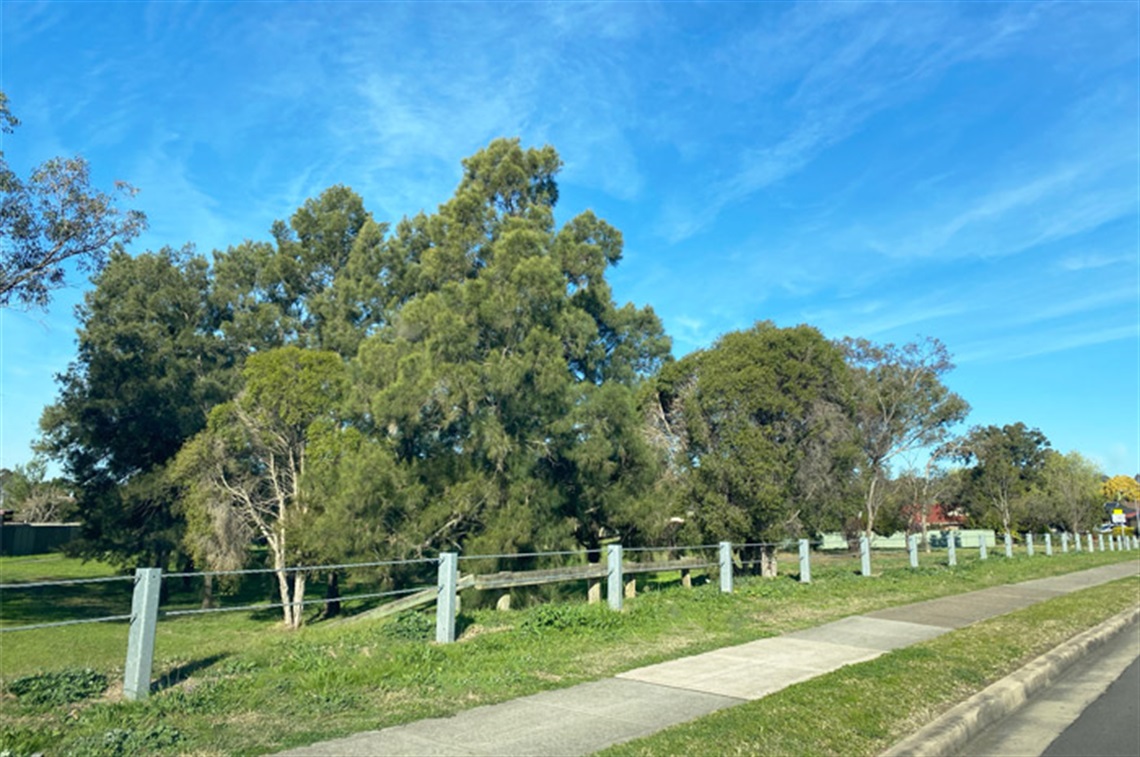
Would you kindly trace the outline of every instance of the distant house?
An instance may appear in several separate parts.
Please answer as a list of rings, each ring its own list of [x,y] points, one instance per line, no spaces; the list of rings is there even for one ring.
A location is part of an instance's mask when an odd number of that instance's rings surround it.
[[[958,530],[964,528],[967,518],[965,512],[956,506],[934,503],[926,507],[927,523],[927,528],[931,530]],[[910,505],[903,508],[903,514],[908,523],[908,530],[915,532],[922,530],[922,507],[917,505]]]

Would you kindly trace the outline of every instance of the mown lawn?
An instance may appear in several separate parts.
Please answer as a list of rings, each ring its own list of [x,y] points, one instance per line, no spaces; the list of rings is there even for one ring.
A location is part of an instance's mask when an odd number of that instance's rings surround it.
[[[720,595],[714,583],[687,589],[652,583],[619,614],[578,602],[546,604],[508,612],[466,608],[460,618],[461,638],[458,644],[441,646],[428,642],[434,624],[431,613],[409,613],[394,621],[322,622],[292,633],[280,629],[274,612],[241,612],[160,620],[155,663],[156,691],[146,703],[124,702],[119,692],[126,637],[126,624],[96,624],[0,634],[0,673],[6,685],[0,721],[0,751],[102,754],[256,754],[423,718],[611,675],[634,667],[772,635],[874,609],[1137,558],[1140,553],[1088,553],[980,561],[961,550],[957,568],[944,566],[944,555],[924,556],[924,568],[909,569],[905,554],[875,559],[875,577],[861,578],[858,557],[840,556],[815,561],[811,586],[787,576],[775,579],[738,578],[734,595]],[[85,667],[107,676],[110,686],[98,696],[67,704],[37,706],[10,694],[13,683],[32,674]],[[74,603],[91,602],[80,594],[33,603],[8,590],[0,600],[0,621],[6,626],[59,615]],[[0,582],[39,580],[49,568],[57,578],[71,571],[99,571],[58,558],[30,564],[0,559]],[[270,596],[267,583],[238,588],[229,603]],[[194,606],[196,593],[173,591],[167,606]],[[782,560],[781,570],[795,570],[794,559]],[[123,598],[111,594],[103,598],[109,607]]]

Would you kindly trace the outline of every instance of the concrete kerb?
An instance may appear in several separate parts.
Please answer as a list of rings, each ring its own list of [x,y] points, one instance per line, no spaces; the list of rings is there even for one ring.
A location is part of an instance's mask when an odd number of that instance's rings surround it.
[[[1019,670],[988,687],[882,753],[881,757],[934,757],[954,754],[983,730],[1023,706],[1031,696],[1050,684],[1060,674],[1140,618],[1140,608],[1133,608],[1119,614],[1037,658]]]

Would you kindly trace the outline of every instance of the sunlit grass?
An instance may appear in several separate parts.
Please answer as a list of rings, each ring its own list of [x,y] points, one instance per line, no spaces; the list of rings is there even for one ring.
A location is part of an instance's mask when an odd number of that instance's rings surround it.
[[[601,752],[608,757],[643,757],[690,754],[723,755],[767,755],[856,757],[878,754],[948,709],[1058,644],[1116,614],[1136,606],[1140,580],[1131,578],[1054,599],[1007,615],[1000,616],[860,664],[849,666],[754,701]]]
[[[461,641],[447,647],[408,638],[430,636],[432,612],[394,622],[315,623],[299,632],[283,631],[274,612],[239,612],[165,619],[159,623],[155,665],[156,693],[145,703],[126,703],[113,688],[101,699],[78,707],[36,712],[7,697],[0,715],[1,749],[88,752],[110,727],[131,730],[148,753],[183,752],[210,754],[259,753],[423,718],[616,674],[631,668],[776,634],[874,609],[1133,559],[1140,553],[1104,553],[977,561],[960,551],[956,569],[929,559],[918,571],[908,568],[906,554],[875,557],[873,578],[860,577],[858,556],[842,555],[815,559],[812,585],[798,584],[794,557],[780,558],[781,578],[737,577],[735,593],[725,596],[700,576],[691,590],[644,580],[637,598],[626,600],[626,612],[616,616],[602,606],[588,606],[582,601],[503,612],[466,607],[460,618]],[[88,665],[120,681],[126,643],[126,625],[91,624],[76,627],[0,634],[0,672],[5,680],[35,672]],[[272,588],[260,578],[224,601],[268,598]],[[198,599],[193,587],[175,586],[170,606],[192,606]],[[172,727],[178,732],[177,746],[166,744]],[[32,619],[35,613],[23,606],[20,618]],[[1,608],[7,617],[10,598],[6,595]]]

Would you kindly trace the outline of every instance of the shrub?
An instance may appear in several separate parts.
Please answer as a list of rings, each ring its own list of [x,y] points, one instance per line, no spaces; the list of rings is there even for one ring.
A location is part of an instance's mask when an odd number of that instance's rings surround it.
[[[420,612],[400,614],[392,621],[384,625],[382,629],[383,635],[391,639],[411,641],[425,641],[433,638],[435,630],[435,618]]]
[[[531,609],[520,625],[521,630],[533,633],[538,633],[548,630],[566,630],[583,629],[606,630],[617,628],[622,623],[622,615],[611,610],[600,604],[593,605],[585,604],[555,603],[542,605]]]
[[[24,703],[34,705],[61,705],[97,696],[107,689],[108,681],[106,675],[87,668],[72,668],[53,672],[40,673],[15,679],[7,684],[8,691]]]

